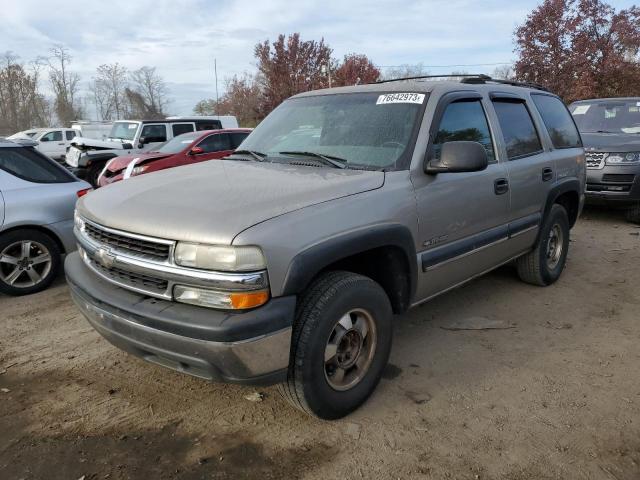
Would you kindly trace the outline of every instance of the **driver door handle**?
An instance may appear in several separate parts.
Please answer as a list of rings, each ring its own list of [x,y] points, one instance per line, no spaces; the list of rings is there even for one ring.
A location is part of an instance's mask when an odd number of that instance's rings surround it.
[[[543,182],[545,182],[551,180],[553,177],[553,169],[549,167],[547,167],[542,170],[542,178]]]
[[[507,193],[509,190],[509,184],[507,179],[505,178],[499,178],[494,181],[494,191],[496,195],[501,195]]]

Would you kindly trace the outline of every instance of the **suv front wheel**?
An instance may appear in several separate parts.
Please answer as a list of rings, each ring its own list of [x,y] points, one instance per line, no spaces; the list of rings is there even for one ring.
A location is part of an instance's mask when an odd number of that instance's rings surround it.
[[[567,212],[564,207],[558,204],[554,204],[542,225],[538,241],[534,249],[516,260],[518,273],[522,281],[539,286],[547,286],[558,280],[565,266],[569,243],[570,230]]]
[[[278,387],[282,396],[298,409],[323,419],[336,419],[347,415],[366,401],[378,383],[389,356],[392,340],[392,310],[388,297],[380,285],[367,277],[353,273],[336,271],[324,274],[314,281],[300,299],[293,328],[291,356],[287,381]]]
[[[632,223],[640,225],[640,201],[629,207],[628,208],[626,214],[627,220]]]

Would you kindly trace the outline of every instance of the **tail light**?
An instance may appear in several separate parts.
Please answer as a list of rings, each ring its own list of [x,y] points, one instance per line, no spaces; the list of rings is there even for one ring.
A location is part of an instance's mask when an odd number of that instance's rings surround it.
[[[94,189],[92,188],[87,188],[85,189],[84,189],[77,191],[77,196],[78,198],[82,197]]]

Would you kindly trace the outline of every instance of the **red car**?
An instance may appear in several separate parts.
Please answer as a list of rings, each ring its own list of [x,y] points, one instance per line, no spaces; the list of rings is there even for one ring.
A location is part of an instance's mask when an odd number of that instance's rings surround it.
[[[210,160],[222,158],[232,153],[249,134],[252,129],[222,129],[186,133],[173,138],[153,151],[116,157],[109,161],[98,179],[98,186],[102,187],[129,177],[189,164]]]

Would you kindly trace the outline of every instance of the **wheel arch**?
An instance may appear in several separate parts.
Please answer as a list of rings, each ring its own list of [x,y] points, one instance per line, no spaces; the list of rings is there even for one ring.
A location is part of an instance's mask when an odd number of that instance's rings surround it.
[[[56,233],[52,230],[46,227],[47,226],[28,224],[23,224],[19,225],[16,225],[6,229],[0,231],[0,238],[6,234],[12,232],[23,230],[33,230],[38,231],[48,236],[55,242],[58,247],[61,254],[65,254],[69,252],[67,252],[62,241]]]
[[[343,270],[368,276],[379,283],[388,295],[395,313],[401,313],[408,309],[414,296],[417,282],[417,272],[416,253],[412,234],[406,226],[396,224],[372,227],[331,238],[319,244],[313,246],[296,255],[290,263],[283,288],[283,295],[299,294],[304,291],[314,278],[325,272],[333,270]]]
[[[563,206],[567,212],[569,219],[570,229],[574,226],[578,218],[580,210],[580,182],[576,179],[569,179],[554,186],[549,193],[543,215],[543,219],[547,217],[553,205],[557,203]]]

